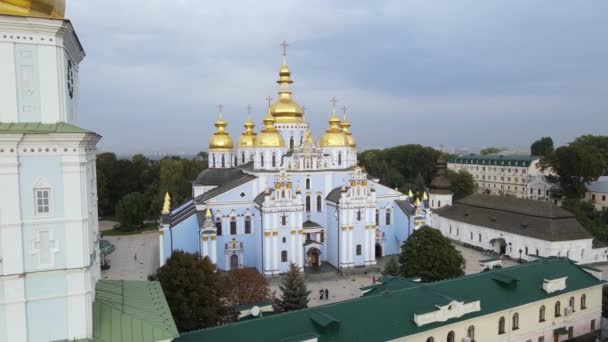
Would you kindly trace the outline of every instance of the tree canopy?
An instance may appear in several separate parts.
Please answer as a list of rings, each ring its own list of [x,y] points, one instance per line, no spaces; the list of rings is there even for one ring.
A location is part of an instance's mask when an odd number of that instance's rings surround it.
[[[456,171],[449,169],[447,169],[446,177],[451,181],[450,190],[453,194],[453,200],[457,200],[465,197],[474,193],[477,189],[477,184],[474,179],[472,174],[467,171],[468,170],[463,169]]]
[[[129,230],[142,225],[146,215],[146,211],[149,204],[148,199],[142,194],[138,192],[133,192],[126,195],[118,201],[115,211],[118,220],[122,229]]]
[[[241,268],[230,270],[227,275],[225,285],[226,291],[226,296],[229,302],[234,306],[252,304],[272,299],[271,296],[266,279],[254,268]]]
[[[285,311],[297,310],[299,309],[306,308],[309,301],[308,295],[312,292],[308,291],[303,277],[297,265],[291,263],[288,271],[281,279],[281,283],[279,287],[282,293],[280,304]]]
[[[456,250],[449,240],[442,235],[440,231],[425,225],[419,229],[414,231],[401,247],[401,252],[399,256],[400,270],[400,274],[405,277],[420,277],[423,282],[430,282],[464,275],[464,271],[465,261],[460,252]]]
[[[227,310],[223,302],[224,290],[220,276],[212,262],[206,257],[199,259],[198,255],[175,250],[171,256],[152,278],[158,280],[161,285],[176,324],[180,332],[184,332],[216,325],[223,320]]]
[[[531,146],[531,155],[536,156],[546,157],[550,155],[554,150],[554,146],[553,141],[551,137],[542,137],[534,142]]]
[[[394,276],[398,276],[399,274],[399,264],[396,257],[390,257],[388,261],[384,267],[381,273],[385,276],[387,275]]]
[[[481,155],[485,155],[497,153],[501,151],[502,151],[502,149],[497,147],[489,147],[482,149],[480,152]]]

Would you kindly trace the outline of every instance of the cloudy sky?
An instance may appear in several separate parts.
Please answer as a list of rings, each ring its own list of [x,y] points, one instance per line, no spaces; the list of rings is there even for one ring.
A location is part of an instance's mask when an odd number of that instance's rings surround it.
[[[119,152],[190,151],[206,150],[219,104],[223,104],[229,131],[235,140],[242,129],[248,103],[253,107],[252,115],[259,129],[269,95],[276,97],[278,72],[281,62],[281,40],[289,41],[287,56],[294,81],[294,98],[308,109],[306,117],[317,137],[326,128],[333,95],[347,108],[360,148],[384,147],[408,143],[472,147],[488,145],[526,147],[539,136],[550,135],[561,145],[581,134],[608,134],[608,19],[608,1],[535,0],[383,1],[333,1],[323,0],[289,1],[123,0],[67,0],[67,12],[88,54],[80,67],[82,126],[104,135],[100,148]]]

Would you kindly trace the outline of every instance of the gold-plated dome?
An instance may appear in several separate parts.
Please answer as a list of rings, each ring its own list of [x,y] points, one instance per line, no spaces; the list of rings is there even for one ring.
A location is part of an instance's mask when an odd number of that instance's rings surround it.
[[[348,144],[351,147],[356,147],[356,143],[355,139],[353,135],[350,131],[351,124],[350,123],[347,119],[346,114],[345,114],[342,121],[341,120],[340,126],[345,135],[347,136]]]
[[[340,119],[336,116],[335,107],[329,120],[329,129],[321,136],[320,145],[323,147],[338,147],[349,146],[348,138],[340,126]]]
[[[239,141],[239,146],[242,147],[253,147],[255,146],[256,136],[257,135],[253,130],[255,126],[253,122],[250,117],[248,117],[244,124],[245,130],[241,135]]]
[[[220,111],[218,119],[215,123],[216,131],[210,139],[209,144],[209,151],[221,152],[226,151],[231,151],[233,148],[233,142],[230,136],[225,129],[228,124],[222,117],[222,113]]]
[[[274,117],[277,123],[304,123],[302,107],[293,100],[290,86],[293,82],[290,77],[290,71],[288,67],[284,56],[283,64],[279,71],[279,79],[277,82],[279,85],[278,100],[270,106],[270,111]]]
[[[0,14],[9,15],[35,17],[59,19],[63,19],[65,14],[65,0],[0,0]]]
[[[270,108],[269,108],[266,115],[263,120],[264,124],[264,127],[259,134],[257,134],[255,141],[255,147],[284,147],[285,145],[284,141],[281,135],[275,127],[274,128],[275,119],[271,112]]]

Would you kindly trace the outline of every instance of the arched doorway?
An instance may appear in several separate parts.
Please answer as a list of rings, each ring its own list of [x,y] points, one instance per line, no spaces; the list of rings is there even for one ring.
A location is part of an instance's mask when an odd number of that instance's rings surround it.
[[[310,267],[319,267],[320,263],[320,252],[316,247],[315,249],[314,247],[309,249],[307,253],[308,265]]]
[[[501,254],[506,254],[506,248],[507,244],[505,240],[502,238],[496,238],[491,240],[490,241],[491,246],[492,245],[494,252]]]
[[[238,269],[239,264],[239,260],[238,255],[234,254],[232,254],[230,258],[230,269]]]
[[[375,248],[375,257],[378,258],[383,256],[383,251],[382,247],[380,243],[376,243]]]

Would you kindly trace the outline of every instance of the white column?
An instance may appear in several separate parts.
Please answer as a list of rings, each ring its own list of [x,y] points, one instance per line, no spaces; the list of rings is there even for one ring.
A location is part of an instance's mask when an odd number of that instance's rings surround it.
[[[87,215],[84,213],[87,197],[86,192],[86,176],[85,174],[86,164],[82,156],[76,156],[63,156],[62,161],[63,189],[56,189],[57,192],[62,192],[63,196],[64,218],[70,222],[64,223],[66,234],[65,239],[66,267],[71,268],[88,267],[90,256],[88,237],[88,223],[85,219]]]
[[[339,258],[338,265],[340,265],[346,261],[346,231],[342,228],[346,226],[346,209],[342,209],[340,213],[341,218],[340,219],[338,223],[338,232],[340,235],[340,254]]]
[[[276,232],[277,231],[273,232],[272,240],[273,248],[273,270],[276,271],[278,270],[278,260],[280,256],[278,250],[277,242],[278,236],[279,235],[274,235]]]
[[[212,234],[210,238],[211,252],[210,251],[211,257],[211,261],[214,263],[212,264],[217,264],[217,242],[216,235],[214,234]]]
[[[163,255],[164,247],[164,230],[161,225],[161,228],[159,236],[159,265],[162,267],[164,264],[164,253]]]
[[[350,226],[354,226],[354,210],[349,210],[348,220],[349,224],[348,223],[349,227],[347,231],[348,232],[347,236],[348,236],[347,248],[348,254],[347,252],[348,263],[352,265],[354,263],[353,254],[353,248],[354,250],[353,241],[353,232],[354,231],[350,230]]]
[[[263,219],[264,225],[261,227],[263,236],[261,237],[265,240],[263,242],[264,248],[263,252],[264,264],[264,272],[271,269],[270,259],[270,247],[271,239],[265,235],[268,233],[270,234],[270,222],[271,216],[267,213],[263,213]]]
[[[202,244],[202,255],[203,257],[207,256],[211,257],[209,255],[209,240],[205,241],[203,237],[201,238]],[[208,234],[206,237],[208,238]]]

